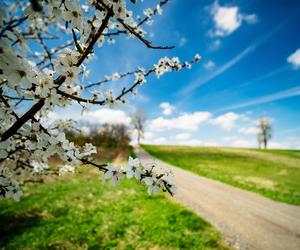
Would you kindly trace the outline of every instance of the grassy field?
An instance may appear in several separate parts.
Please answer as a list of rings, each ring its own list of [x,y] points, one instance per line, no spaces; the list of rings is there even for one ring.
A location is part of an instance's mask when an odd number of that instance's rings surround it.
[[[203,176],[214,179],[248,190],[253,191],[275,200],[297,205],[300,205],[300,151],[286,150],[264,150],[248,149],[228,148],[206,147],[167,146],[160,146],[144,145],[143,148],[156,157],[164,161]]]
[[[0,202],[0,249],[106,249],[220,249],[227,249],[222,242],[219,233],[209,224],[191,212],[162,195],[148,196],[145,188],[133,181],[126,181],[114,188],[101,185],[101,178],[97,170],[87,167],[81,167],[75,175],[69,174],[62,177],[46,179],[44,184],[30,183],[25,186],[25,195],[19,203],[6,200]],[[124,158],[124,153],[113,156],[120,160]]]

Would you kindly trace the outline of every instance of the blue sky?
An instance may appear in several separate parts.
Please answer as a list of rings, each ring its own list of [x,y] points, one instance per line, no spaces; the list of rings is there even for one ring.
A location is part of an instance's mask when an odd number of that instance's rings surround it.
[[[125,72],[140,66],[147,68],[152,66],[162,56],[177,56],[183,61],[191,59],[198,52],[202,57],[201,63],[193,65],[192,70],[183,70],[178,73],[168,73],[158,79],[149,76],[146,83],[138,89],[138,96],[134,98],[128,97],[129,103],[126,107],[118,107],[112,112],[113,120],[121,120],[128,123],[124,115],[131,112],[136,108],[144,109],[149,117],[144,143],[202,145],[217,145],[251,147],[256,146],[255,127],[255,120],[263,116],[271,117],[273,124],[274,135],[270,146],[277,148],[300,148],[300,49],[300,31],[299,1],[260,1],[256,0],[232,1],[221,1],[173,0],[163,10],[163,15],[155,17],[153,25],[146,27],[148,37],[157,45],[176,45],[174,50],[148,50],[140,41],[118,37],[115,45],[107,45],[95,51],[97,56],[90,64],[91,75],[88,80],[93,81],[103,79],[103,75],[109,75],[115,72]],[[128,78],[118,83],[113,83],[109,86],[120,90],[122,84],[130,84],[132,78]],[[145,0],[142,4],[135,7],[138,12],[144,7],[153,7],[153,1]],[[102,113],[93,107],[94,116],[103,120]]]

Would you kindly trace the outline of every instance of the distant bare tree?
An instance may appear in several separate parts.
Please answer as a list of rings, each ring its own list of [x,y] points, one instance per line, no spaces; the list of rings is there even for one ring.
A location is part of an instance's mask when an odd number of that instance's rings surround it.
[[[137,139],[138,145],[140,145],[140,141],[143,136],[146,120],[146,114],[144,110],[138,109],[131,115],[131,122],[135,130],[136,128],[137,132]]]
[[[266,150],[267,146],[267,145],[269,141],[272,137],[272,124],[269,118],[265,117],[263,117],[258,120],[257,125],[258,129],[257,138],[259,146],[260,149],[262,144]]]

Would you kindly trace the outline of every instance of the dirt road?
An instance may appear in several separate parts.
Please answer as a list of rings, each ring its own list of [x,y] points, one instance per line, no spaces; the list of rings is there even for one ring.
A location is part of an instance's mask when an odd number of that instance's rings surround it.
[[[225,240],[231,244],[235,249],[284,250],[300,250],[300,207],[289,205],[271,200],[254,193],[239,189],[220,182],[208,179],[162,162],[158,160],[155,160],[161,165],[170,167],[173,169],[178,190],[176,197],[179,201],[208,221],[220,230]],[[153,158],[146,152],[142,149],[136,148],[135,152],[142,162],[142,163],[153,162]]]

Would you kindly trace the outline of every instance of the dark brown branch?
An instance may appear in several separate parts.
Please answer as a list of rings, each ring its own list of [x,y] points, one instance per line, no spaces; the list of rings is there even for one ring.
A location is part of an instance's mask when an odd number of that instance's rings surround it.
[[[107,10],[107,12],[106,16],[103,21],[97,32],[93,38],[92,37],[91,41],[88,46],[85,50],[84,52],[79,59],[76,65],[78,67],[81,65],[84,60],[91,52],[93,48],[93,47],[102,34],[104,30],[107,26],[109,19],[113,16],[113,12],[111,8]]]
[[[117,31],[104,34],[104,36],[109,36],[107,37],[111,36],[115,36],[121,34],[127,34],[127,31],[125,30],[119,30]]]
[[[56,49],[50,51],[50,55],[52,56],[61,50],[62,50],[72,45],[74,43],[70,42],[57,48],[54,48]],[[47,54],[40,62],[35,65],[39,66],[43,64],[47,61],[48,57]]]
[[[22,17],[16,20],[13,20],[2,29],[0,33],[0,37],[2,37],[4,34],[6,30],[8,30],[12,31],[13,29],[14,28],[22,24],[27,18],[28,17]]]
[[[72,29],[73,39],[76,47],[79,53],[83,54],[84,53],[79,43],[78,42],[77,37],[75,33],[74,29]]]
[[[32,101],[33,99],[21,97],[17,97],[5,95],[2,96],[11,100],[17,100],[20,101],[18,100],[27,101]]]
[[[21,127],[24,124],[29,120],[33,118],[33,117],[42,107],[44,105],[45,99],[42,99],[37,103],[21,117],[6,131],[2,134],[1,139],[1,141],[5,141],[6,140],[17,132]]]
[[[4,103],[7,108],[11,108],[8,102],[4,97],[4,95],[0,95],[0,98],[3,103]],[[18,115],[13,111],[12,110],[12,114],[16,117],[14,118],[19,119]]]
[[[69,94],[58,89],[57,92],[59,94],[70,99],[72,99],[80,103],[88,103],[100,105],[103,105],[107,102],[103,101],[96,101],[90,100],[75,96],[71,94]]]
[[[32,9],[36,12],[41,12],[43,9],[42,5],[40,4],[39,0],[30,0]]]
[[[104,168],[108,165],[106,164],[97,164],[86,159],[80,159],[82,163],[91,165],[96,167],[100,170],[106,172],[107,170],[107,168]]]
[[[92,83],[85,86],[84,85],[84,89],[86,89],[96,86],[100,85],[104,83],[112,81],[113,80],[106,79],[104,79],[98,82]],[[142,70],[138,70],[140,69],[137,70],[128,72],[120,74],[120,79],[124,77],[132,75],[139,72],[142,72]]]
[[[125,28],[131,33],[134,35],[141,41],[149,48],[154,49],[172,49],[176,46],[153,46],[151,42],[152,41],[147,40],[141,36],[141,35],[136,32],[134,28],[124,23],[124,21],[122,19],[118,18],[117,20],[122,24],[124,28]]]
[[[44,50],[45,51],[50,63],[52,70],[54,70],[54,66],[52,62],[52,59],[51,54],[46,45],[43,39],[40,34],[38,34],[38,38],[40,42],[40,43],[42,46]]]

